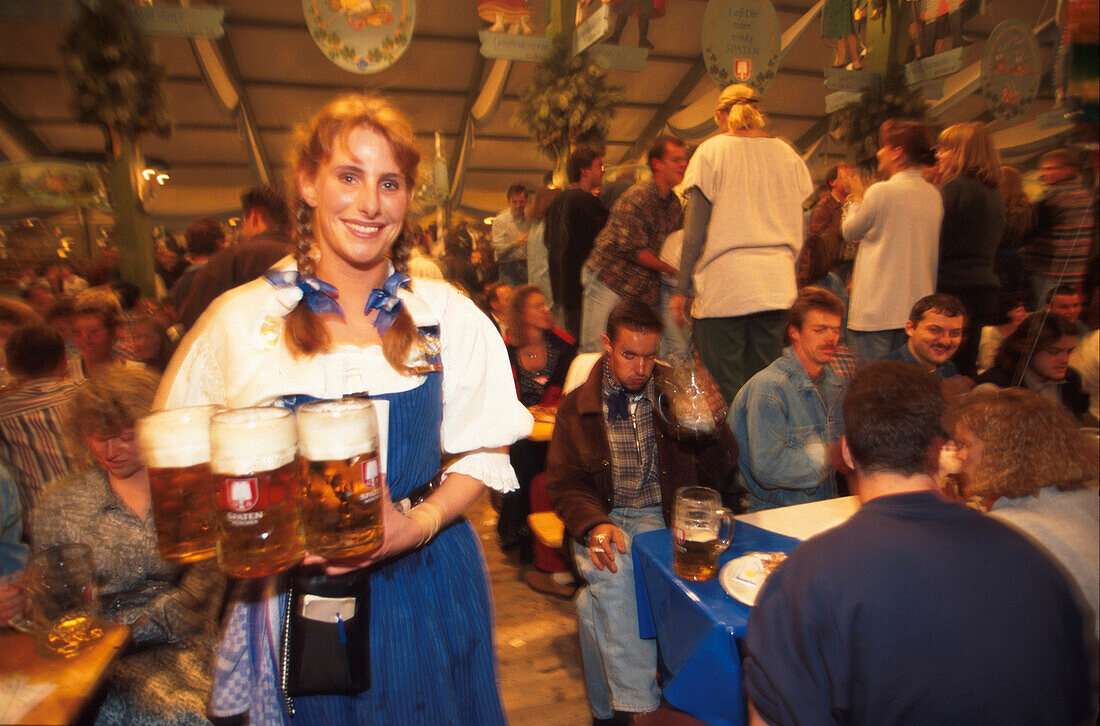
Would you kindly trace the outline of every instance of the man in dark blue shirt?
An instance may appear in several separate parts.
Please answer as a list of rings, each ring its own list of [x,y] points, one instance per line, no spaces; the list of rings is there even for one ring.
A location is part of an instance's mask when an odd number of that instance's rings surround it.
[[[880,360],[857,373],[843,404],[846,432],[840,447],[846,462],[856,470],[862,507],[848,522],[803,542],[764,584],[750,616],[746,638],[745,685],[750,701],[751,724],[1082,724],[1094,715],[1086,640],[1092,637],[1071,586],[1055,564],[1021,535],[997,521],[939,496],[932,473],[942,441],[943,400],[937,379],[912,364]]]

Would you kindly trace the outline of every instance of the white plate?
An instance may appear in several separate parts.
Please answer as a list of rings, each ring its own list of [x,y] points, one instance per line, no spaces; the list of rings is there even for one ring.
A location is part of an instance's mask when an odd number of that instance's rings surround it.
[[[762,560],[770,555],[778,553],[750,552],[727,563],[721,569],[719,575],[720,584],[733,597],[746,605],[753,606],[760,587],[767,578]]]

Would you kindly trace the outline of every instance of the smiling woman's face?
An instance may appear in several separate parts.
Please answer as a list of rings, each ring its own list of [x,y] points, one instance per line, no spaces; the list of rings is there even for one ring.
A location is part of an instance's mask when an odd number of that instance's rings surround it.
[[[411,196],[411,191],[388,140],[372,127],[360,126],[349,132],[344,143],[337,143],[330,158],[323,163],[312,178],[303,174],[298,181],[302,197],[314,210],[314,233],[321,256],[317,272],[324,278],[326,273],[370,270],[385,262],[392,246],[400,235]]]

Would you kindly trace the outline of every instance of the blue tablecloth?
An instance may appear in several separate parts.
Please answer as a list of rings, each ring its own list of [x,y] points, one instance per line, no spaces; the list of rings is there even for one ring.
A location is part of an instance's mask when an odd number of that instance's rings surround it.
[[[741,726],[745,723],[740,658],[737,641],[744,637],[750,608],[726,593],[717,578],[704,582],[690,582],[677,577],[673,570],[670,530],[664,529],[639,535],[632,539],[640,633],[643,638],[657,638],[661,664],[665,699],[673,706],[715,726]],[[792,551],[799,540],[737,521],[732,543],[720,559],[720,565],[751,551]]]

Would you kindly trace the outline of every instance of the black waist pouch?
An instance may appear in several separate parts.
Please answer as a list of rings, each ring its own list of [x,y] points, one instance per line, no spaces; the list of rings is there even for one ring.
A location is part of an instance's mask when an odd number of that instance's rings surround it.
[[[301,571],[291,576],[290,583],[284,645],[284,683],[287,696],[329,694],[355,694],[370,687],[369,647],[369,584],[366,572],[358,571],[331,578],[313,571]]]

